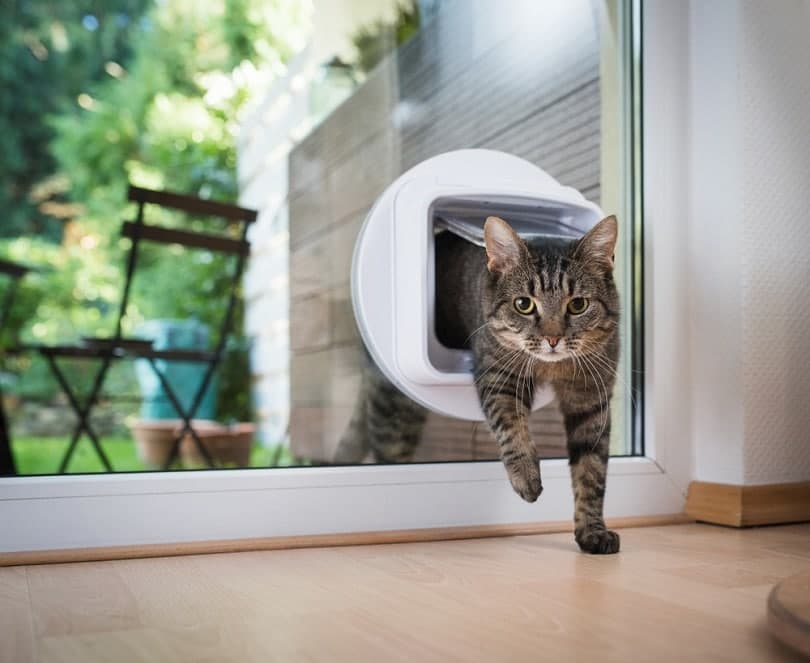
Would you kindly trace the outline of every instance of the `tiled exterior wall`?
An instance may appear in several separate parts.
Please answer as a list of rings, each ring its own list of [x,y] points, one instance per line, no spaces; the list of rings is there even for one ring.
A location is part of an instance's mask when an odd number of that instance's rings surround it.
[[[432,155],[458,148],[484,147],[508,151],[541,166],[565,184],[576,187],[598,204],[600,192],[600,97],[598,28],[590,0],[570,0],[561,16],[545,17],[541,8],[548,5],[528,0],[501,3],[447,0],[436,18],[371,74],[363,86],[291,152],[289,162],[290,339],[290,438],[294,454],[328,463],[350,416],[359,383],[360,348],[349,296],[350,264],[356,233],[376,197],[403,171]],[[416,460],[484,459],[498,456],[486,426],[430,415]],[[561,420],[553,405],[532,415],[532,429],[543,457],[564,456],[564,434]]]

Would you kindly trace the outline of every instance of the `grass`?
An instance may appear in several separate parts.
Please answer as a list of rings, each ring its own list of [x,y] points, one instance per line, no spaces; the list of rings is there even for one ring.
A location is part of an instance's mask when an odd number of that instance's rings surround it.
[[[69,442],[68,437],[16,437],[12,442],[12,448],[19,475],[31,475],[56,474]],[[128,437],[103,438],[102,446],[115,472],[132,471],[150,471],[138,457],[134,441]],[[101,473],[105,470],[90,441],[83,437],[78,444],[67,469],[67,473]],[[250,467],[288,466],[296,464],[288,449],[282,446],[266,447],[254,442],[251,452]]]

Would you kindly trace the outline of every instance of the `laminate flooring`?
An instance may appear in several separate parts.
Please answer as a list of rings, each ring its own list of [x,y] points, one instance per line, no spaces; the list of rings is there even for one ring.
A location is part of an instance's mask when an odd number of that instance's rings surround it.
[[[570,533],[457,541],[239,553],[0,568],[0,659],[3,663],[129,661],[185,663],[351,661],[355,662],[512,661],[662,662],[667,661],[799,661],[799,656],[770,636],[766,623],[766,601],[772,586],[789,575],[810,571],[810,524],[738,530],[695,524],[621,530],[622,553],[601,558],[578,553]]]

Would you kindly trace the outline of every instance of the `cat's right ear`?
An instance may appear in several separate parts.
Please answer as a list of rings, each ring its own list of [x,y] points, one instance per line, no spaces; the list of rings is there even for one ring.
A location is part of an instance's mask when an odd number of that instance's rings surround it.
[[[615,249],[617,239],[618,223],[614,214],[603,219],[592,228],[579,242],[575,251],[575,255],[601,265],[609,270],[613,270]]]
[[[508,223],[497,217],[491,216],[486,219],[484,226],[484,238],[487,257],[487,269],[494,274],[504,274],[510,271],[520,264],[524,249],[522,241]]]

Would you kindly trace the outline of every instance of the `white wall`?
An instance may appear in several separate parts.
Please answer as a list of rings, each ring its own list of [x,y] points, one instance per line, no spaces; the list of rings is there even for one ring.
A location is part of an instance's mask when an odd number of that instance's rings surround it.
[[[743,313],[741,284],[742,276],[740,233],[742,222],[742,153],[738,80],[739,14],[736,0],[705,2],[696,0],[691,3],[689,23],[691,49],[681,51],[688,59],[687,124],[690,152],[687,158],[690,207],[684,206],[684,220],[689,223],[689,255],[683,271],[689,294],[689,354],[692,384],[692,431],[695,454],[695,479],[738,484],[743,482],[743,385],[741,381],[744,358],[741,338]]]
[[[679,280],[675,300],[650,302],[655,307],[674,306],[686,318],[658,334],[682,333],[682,355],[669,361],[669,368],[685,375],[691,393],[682,403],[684,445],[692,444],[692,478],[741,485],[810,480],[810,297],[810,221],[810,45],[810,3],[794,0],[769,3],[721,0],[673,3],[657,0],[646,4],[650,21],[668,22],[672,40],[670,56],[674,79],[657,81],[664,93],[681,97],[677,108],[657,107],[654,84],[645,89],[646,131],[673,131],[671,138],[652,137],[653,144],[672,151],[667,155],[647,152],[648,163],[670,161],[666,168],[683,182],[682,196],[671,195],[666,204],[680,207],[679,212],[648,209],[649,232],[662,232],[655,222],[683,223],[683,232],[673,232],[673,240],[683,241],[684,255],[668,277],[653,261],[649,268],[655,277]],[[655,184],[672,188],[655,175],[647,183],[647,197],[656,201]],[[670,377],[660,369],[655,378],[657,383]],[[657,110],[666,120],[650,116]]]
[[[738,86],[741,121],[743,210],[741,227],[743,320],[742,329],[745,449],[743,458],[744,480],[747,485],[810,479],[810,4],[805,0],[781,0],[777,3],[745,2],[740,7]]]

